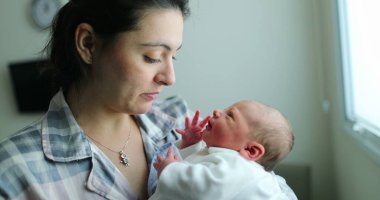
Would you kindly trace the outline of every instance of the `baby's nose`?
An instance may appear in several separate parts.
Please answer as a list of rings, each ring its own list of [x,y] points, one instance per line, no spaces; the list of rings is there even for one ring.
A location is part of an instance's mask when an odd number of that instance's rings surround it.
[[[221,112],[218,110],[214,110],[213,113],[213,117],[215,118],[219,118],[221,116]]]

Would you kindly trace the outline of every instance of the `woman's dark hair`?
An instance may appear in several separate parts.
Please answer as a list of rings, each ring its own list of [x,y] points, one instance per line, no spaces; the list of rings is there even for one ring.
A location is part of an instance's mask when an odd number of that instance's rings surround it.
[[[43,73],[48,76],[53,80],[53,89],[55,93],[61,86],[64,92],[75,82],[81,80],[87,73],[90,66],[84,63],[79,56],[76,50],[75,41],[75,30],[80,23],[87,23],[92,26],[97,36],[101,37],[104,41],[105,46],[113,40],[118,33],[132,31],[137,29],[138,24],[143,12],[152,8],[169,8],[180,9],[185,19],[189,14],[188,0],[71,0],[61,8],[58,13],[53,22],[51,30],[51,39],[45,49],[50,57],[50,63]]]

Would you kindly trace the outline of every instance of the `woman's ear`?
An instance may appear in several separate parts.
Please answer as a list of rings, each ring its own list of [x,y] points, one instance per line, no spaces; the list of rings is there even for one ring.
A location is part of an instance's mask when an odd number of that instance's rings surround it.
[[[94,31],[91,25],[90,25],[86,23],[82,23],[77,26],[75,33],[75,42],[76,48],[79,54],[79,55],[83,61],[84,62],[88,64],[92,64],[92,58],[95,46],[95,39],[96,39]]]
[[[248,160],[256,161],[260,159],[265,153],[265,149],[264,146],[259,143],[255,142],[250,142],[252,143],[248,143],[245,148],[240,150],[239,153],[241,156]]]

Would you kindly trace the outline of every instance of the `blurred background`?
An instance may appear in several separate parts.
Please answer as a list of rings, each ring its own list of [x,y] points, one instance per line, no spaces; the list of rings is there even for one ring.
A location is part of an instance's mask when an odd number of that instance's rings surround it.
[[[341,65],[339,47],[339,34],[337,4],[336,0],[238,0],[234,1],[220,0],[190,0],[192,14],[185,24],[183,47],[178,54],[175,62],[176,84],[166,89],[160,98],[176,95],[182,96],[192,109],[200,109],[203,115],[210,114],[213,109],[225,107],[240,99],[254,99],[276,107],[286,115],[292,122],[296,139],[294,149],[284,162],[285,164],[306,166],[310,167],[310,199],[317,200],[374,200],[380,198],[380,166],[345,130]],[[39,119],[43,112],[31,112],[23,113],[18,110],[9,70],[9,64],[33,60],[42,58],[40,52],[47,42],[50,30],[43,30],[34,23],[31,16],[32,0],[0,0],[0,7],[0,129],[0,139]],[[68,1],[60,0],[61,5]]]

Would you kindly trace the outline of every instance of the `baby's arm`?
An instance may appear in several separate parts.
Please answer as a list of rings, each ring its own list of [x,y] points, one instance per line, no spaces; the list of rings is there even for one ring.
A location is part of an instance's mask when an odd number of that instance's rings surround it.
[[[247,170],[241,170],[246,167],[235,159],[242,160],[239,155],[232,153],[225,156],[221,156],[216,152],[211,155],[206,153],[208,152],[205,148],[203,151],[182,162],[174,162],[169,165],[162,171],[158,180],[155,196],[159,197],[158,199],[231,199],[241,187],[251,180],[251,176],[246,176]],[[232,160],[228,158],[226,157],[232,157]]]
[[[180,147],[182,149],[197,143],[201,141],[202,139],[202,131],[206,124],[207,124],[211,117],[209,115],[198,124],[199,117],[200,115],[200,111],[196,110],[195,114],[190,124],[190,118],[188,117],[185,118],[185,128],[184,130],[178,129],[176,129],[177,132],[182,135],[182,143]]]
[[[174,162],[180,161],[180,159],[174,153],[173,147],[171,146],[168,150],[166,158],[164,158],[160,155],[157,156],[157,162],[153,164],[154,167],[157,171],[157,176],[159,177],[164,168],[168,165]]]

